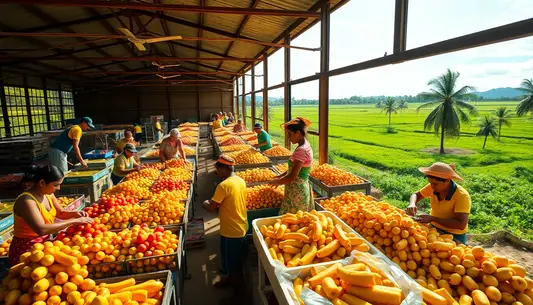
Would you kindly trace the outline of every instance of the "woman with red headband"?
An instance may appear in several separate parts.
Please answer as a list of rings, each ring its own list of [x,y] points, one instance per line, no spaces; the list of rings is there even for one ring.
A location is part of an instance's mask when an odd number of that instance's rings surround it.
[[[307,128],[312,123],[304,118],[299,117],[281,125],[287,132],[292,144],[299,144],[288,162],[289,166],[288,171],[277,177],[272,183],[278,185],[285,184],[285,190],[284,198],[280,210],[280,214],[290,213],[294,213],[299,210],[306,211],[312,210],[314,206],[313,202],[312,189],[309,182],[309,176],[313,159],[313,152],[309,143],[306,139]]]

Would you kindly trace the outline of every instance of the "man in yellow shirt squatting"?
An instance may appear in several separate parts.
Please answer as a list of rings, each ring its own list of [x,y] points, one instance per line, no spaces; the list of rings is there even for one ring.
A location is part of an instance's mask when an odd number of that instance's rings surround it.
[[[455,172],[455,166],[440,162],[437,162],[429,167],[418,168],[423,173],[424,173],[429,183],[416,193],[411,195],[409,205],[405,212],[409,215],[415,216],[417,207],[416,204],[425,198],[430,198],[430,204],[431,210],[430,215],[419,215],[414,219],[421,223],[430,223],[439,230],[442,234],[452,234],[455,241],[464,244],[467,242],[466,234],[468,230],[468,221],[471,208],[471,198],[468,192],[463,188],[452,180],[464,180]]]
[[[245,236],[248,229],[248,225],[246,209],[246,182],[241,178],[235,175],[234,169],[235,161],[229,156],[221,155],[215,165],[217,175],[223,180],[217,187],[211,200],[206,200],[203,205],[206,210],[213,212],[219,207],[220,228],[221,276],[219,281],[213,284],[216,288],[231,285],[237,292],[243,287],[241,283],[243,278],[243,263],[246,257],[248,244]]]

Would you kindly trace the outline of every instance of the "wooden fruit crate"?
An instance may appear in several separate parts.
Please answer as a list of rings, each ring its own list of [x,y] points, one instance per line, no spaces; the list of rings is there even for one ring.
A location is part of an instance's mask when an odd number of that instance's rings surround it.
[[[97,172],[91,175],[83,176],[69,176],[69,173],[66,174],[64,179],[63,181],[63,185],[68,184],[80,184],[94,182],[105,176],[109,174],[109,169],[107,168],[103,168],[105,169],[101,169]],[[77,169],[70,171],[71,174],[99,170],[94,168],[92,169]]]
[[[110,175],[108,174],[96,181],[92,182],[76,184],[67,184],[63,183],[60,190],[55,193],[59,196],[64,195],[78,194],[82,194],[86,196],[90,202],[94,202],[98,200],[104,191],[108,189],[111,185]]]
[[[317,179],[312,176],[308,176],[310,181],[318,186],[326,192],[328,197],[333,197],[338,194],[348,191],[364,190],[368,196],[371,192],[371,182],[367,180],[360,177],[359,178],[363,179],[365,183],[357,184],[346,185],[334,186],[330,186]]]
[[[166,271],[162,271],[140,274],[131,275],[115,277],[95,280],[96,284],[105,283],[114,283],[122,281],[131,278],[135,278],[136,284],[152,280],[159,280],[164,283],[163,294],[162,300],[160,305],[171,305],[175,304],[175,299],[173,304],[172,300],[174,289],[174,285],[171,272],[167,270]]]

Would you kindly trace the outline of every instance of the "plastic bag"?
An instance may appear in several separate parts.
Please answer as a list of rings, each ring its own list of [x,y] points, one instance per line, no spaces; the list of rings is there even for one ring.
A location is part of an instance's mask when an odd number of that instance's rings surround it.
[[[333,264],[341,262],[344,265],[352,264],[356,260],[364,263],[379,269],[397,286],[402,289],[404,296],[406,296],[401,305],[422,305],[421,291],[419,285],[413,280],[396,265],[380,252],[372,254],[355,250],[351,252],[350,256],[340,261],[333,262],[322,264],[318,266],[314,265],[305,266],[294,270],[289,270],[282,268],[282,264],[276,265],[275,272],[277,278],[282,288],[289,293],[294,304],[298,304],[297,298],[293,288],[293,280],[298,277],[303,278],[309,275],[312,267],[316,268],[319,273]],[[300,297],[306,305],[333,305],[330,301],[310,289],[304,287]]]

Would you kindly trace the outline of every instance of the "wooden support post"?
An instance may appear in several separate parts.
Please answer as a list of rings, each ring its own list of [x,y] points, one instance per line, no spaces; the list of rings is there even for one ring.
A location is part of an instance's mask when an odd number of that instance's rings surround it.
[[[263,64],[263,123],[263,127],[267,132],[269,131],[268,108],[268,57],[266,53],[265,53],[263,59],[264,57]]]
[[[255,88],[255,66],[252,66],[251,71],[251,115],[252,127],[256,122],[256,105],[255,92],[254,94]]]
[[[291,93],[289,81],[290,81],[290,49],[285,47],[284,52],[284,122],[287,122],[291,120]],[[286,148],[290,149],[290,144],[291,146],[290,140],[286,131],[285,133],[285,144]],[[290,42],[290,34],[286,34],[284,38],[284,43],[288,45]]]
[[[62,93],[62,87],[60,83],[58,83],[59,99],[60,105],[61,123],[63,127],[65,124],[64,113],[64,109]]]
[[[46,78],[42,77],[42,84],[43,92],[45,107],[45,111],[47,126],[47,130],[51,130],[51,124],[49,107],[47,93],[47,89]]]
[[[28,86],[27,77],[25,74],[23,77],[23,83],[25,95],[26,108],[28,121],[30,135],[34,136],[33,124],[33,120],[31,112],[31,104],[29,96],[29,91]]]
[[[0,102],[4,124],[5,130],[5,137],[10,137],[11,135],[10,121],[8,108],[7,105],[7,100],[5,94],[4,82],[3,79],[1,67],[0,68]]]
[[[236,97],[235,95],[236,101],[236,112],[235,116],[237,120],[240,116],[240,112],[239,93],[239,78],[237,77],[235,78],[236,90]]]
[[[395,12],[394,31],[393,52],[396,53],[402,52],[406,50],[407,25],[408,5],[408,0],[395,0]]]
[[[245,77],[243,74],[242,79],[242,92],[243,90],[242,97],[242,122],[246,127],[246,109],[245,92]]]
[[[320,67],[319,90],[319,160],[320,164],[327,163],[328,161],[328,131],[329,109],[329,78],[326,73],[329,69],[330,41],[330,11],[329,2],[327,2],[322,6],[321,13],[321,60]]]

